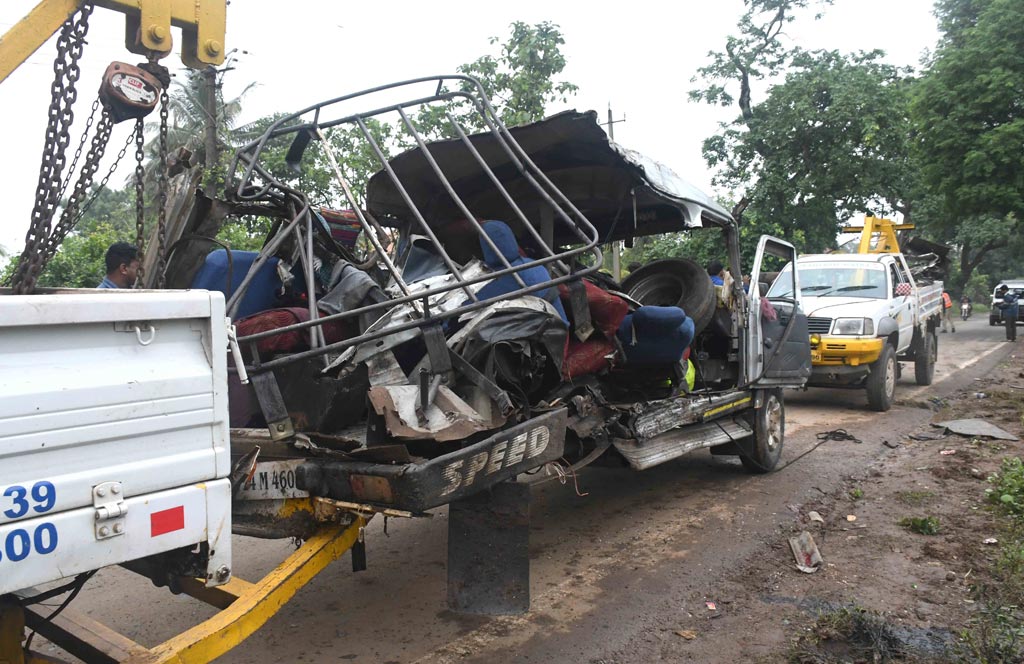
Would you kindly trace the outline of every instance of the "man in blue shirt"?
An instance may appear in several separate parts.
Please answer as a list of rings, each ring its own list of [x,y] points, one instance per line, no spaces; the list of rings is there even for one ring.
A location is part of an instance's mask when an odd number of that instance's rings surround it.
[[[715,260],[708,264],[707,271],[713,284],[719,286],[724,285],[724,276],[725,272],[723,264],[719,260]]]
[[[1006,284],[1002,284],[997,291],[1003,300],[999,305],[1002,311],[1002,316],[1005,324],[1006,336],[1007,341],[1015,342],[1016,336],[1016,325],[1019,309],[1018,296],[1015,292],[1011,291]]]
[[[136,281],[140,264],[136,247],[125,242],[117,242],[110,246],[105,255],[105,263],[107,274],[97,288],[105,289],[114,288],[132,288]]]

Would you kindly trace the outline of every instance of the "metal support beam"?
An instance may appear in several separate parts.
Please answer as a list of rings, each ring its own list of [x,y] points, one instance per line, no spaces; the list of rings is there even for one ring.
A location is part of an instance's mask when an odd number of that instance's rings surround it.
[[[127,660],[139,664],[184,664],[209,662],[225,654],[261,627],[300,589],[329,564],[351,549],[366,521],[358,516],[349,527],[334,526],[325,528],[309,539],[273,571],[260,581],[247,588],[228,607],[206,621],[150,650],[146,655]]]
[[[526,613],[529,609],[529,552],[530,486],[507,480],[494,486],[489,490],[451,503],[449,509],[448,555],[448,580],[447,601],[450,609],[460,612],[487,615],[505,615]]]

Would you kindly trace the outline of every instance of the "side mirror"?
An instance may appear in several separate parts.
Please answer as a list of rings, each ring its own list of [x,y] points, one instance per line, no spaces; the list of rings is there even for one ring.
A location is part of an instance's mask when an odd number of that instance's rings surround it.
[[[762,297],[766,296],[769,289],[769,284],[765,282],[758,282],[758,291],[760,296]]]

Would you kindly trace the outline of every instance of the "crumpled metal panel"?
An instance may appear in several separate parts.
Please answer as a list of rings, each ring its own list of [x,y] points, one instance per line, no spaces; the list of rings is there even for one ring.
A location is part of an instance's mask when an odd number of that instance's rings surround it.
[[[978,419],[962,419],[937,423],[933,423],[933,426],[945,429],[955,434],[966,436],[978,436],[1013,441],[1019,441],[1018,437],[984,420]]]

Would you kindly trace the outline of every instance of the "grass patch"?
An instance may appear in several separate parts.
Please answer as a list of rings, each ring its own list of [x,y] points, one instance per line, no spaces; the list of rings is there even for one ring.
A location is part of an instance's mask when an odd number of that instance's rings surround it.
[[[1019,520],[1024,520],[1024,461],[1019,457],[1011,457],[1003,460],[1000,470],[997,474],[988,479],[993,486],[987,490],[988,500],[999,507],[1000,511],[1006,515]]]
[[[864,496],[864,491],[860,488],[854,488],[849,491],[849,495],[852,500],[861,500]]]
[[[927,516],[925,517],[906,517],[900,520],[899,525],[912,532],[923,535],[935,535],[940,532],[941,526],[938,517]]]
[[[1001,664],[1005,662],[1024,662],[1024,464],[1019,457],[1003,459],[1000,471],[988,480],[993,486],[987,490],[987,496],[995,512],[1003,517],[1004,522],[1001,534],[999,555],[990,569],[991,581],[973,588],[973,593],[981,608],[960,635],[961,641],[956,654],[962,662],[978,662],[984,664]]]
[[[828,664],[844,662],[870,662],[883,663],[904,661],[899,641],[893,633],[886,619],[882,616],[858,607],[845,607],[821,614],[809,634],[800,637],[790,649],[786,660],[792,664]]]
[[[897,499],[902,503],[909,506],[921,506],[935,496],[932,491],[924,490],[913,490],[911,491],[902,491],[895,494]]]

